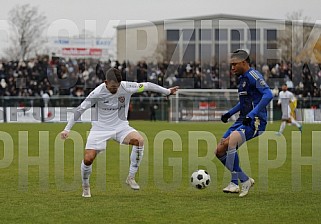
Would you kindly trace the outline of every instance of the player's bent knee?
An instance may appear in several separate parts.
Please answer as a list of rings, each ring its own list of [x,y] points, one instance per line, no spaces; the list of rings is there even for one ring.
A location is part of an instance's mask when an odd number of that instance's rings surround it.
[[[144,146],[144,141],[143,137],[142,137],[138,139],[138,146]]]
[[[88,166],[92,164],[96,156],[96,150],[87,150],[85,151],[84,160],[84,164]]]
[[[139,136],[138,138],[134,138],[130,140],[129,144],[137,146],[143,146],[144,144],[144,140],[141,136],[141,139]]]
[[[215,154],[218,158],[224,156],[226,153],[228,146],[227,148],[228,144],[228,141],[221,141],[218,145],[215,151]]]
[[[85,157],[83,161],[85,162],[83,163],[87,166],[90,166],[93,162],[94,161]]]
[[[230,139],[228,147],[231,148],[236,148],[236,147],[241,145],[243,142],[242,136],[241,135],[239,131],[233,131],[230,136]]]
[[[217,156],[218,158],[223,156],[224,155],[225,155],[226,150],[225,150],[221,147],[217,147],[215,151],[216,158]]]

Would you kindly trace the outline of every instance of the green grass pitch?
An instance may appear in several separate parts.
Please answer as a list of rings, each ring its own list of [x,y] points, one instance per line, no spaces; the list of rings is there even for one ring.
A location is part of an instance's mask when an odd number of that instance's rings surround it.
[[[229,181],[229,176],[222,165],[213,155],[217,142],[230,124],[209,122],[205,123],[178,123],[139,121],[130,121],[131,126],[142,132],[146,139],[144,159],[137,179],[141,186],[141,190],[133,191],[124,184],[128,172],[130,148],[122,146],[113,141],[108,142],[107,151],[100,154],[94,164],[91,179],[91,188],[92,198],[81,198],[80,164],[87,133],[91,124],[76,124],[70,139],[64,142],[59,139],[59,133],[66,124],[2,124],[0,139],[0,223],[321,223],[321,193],[321,163],[320,124],[304,124],[302,136],[294,126],[287,126],[283,136],[278,137],[273,134],[279,128],[280,122],[268,124],[266,133],[242,146],[239,151],[243,169],[257,182],[245,198],[239,198],[237,194],[223,194],[222,189]],[[192,188],[189,181],[191,173],[199,168],[206,169],[211,176],[212,182],[208,188],[201,190]]]

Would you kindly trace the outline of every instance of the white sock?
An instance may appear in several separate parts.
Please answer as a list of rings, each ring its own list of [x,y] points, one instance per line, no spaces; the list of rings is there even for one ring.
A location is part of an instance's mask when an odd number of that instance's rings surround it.
[[[284,130],[286,126],[286,121],[282,121],[282,124],[281,122],[279,133],[283,133]]]
[[[137,172],[143,156],[144,146],[133,146],[132,149],[131,155],[130,157],[131,161],[130,165],[129,174],[130,177],[135,177],[135,175]]]
[[[92,165],[87,166],[87,165],[84,164],[84,162],[83,160],[81,164],[81,168],[82,184],[85,185],[89,185],[89,179],[90,175],[92,172]]]
[[[295,119],[291,119],[291,123],[295,125],[299,128],[301,126]]]

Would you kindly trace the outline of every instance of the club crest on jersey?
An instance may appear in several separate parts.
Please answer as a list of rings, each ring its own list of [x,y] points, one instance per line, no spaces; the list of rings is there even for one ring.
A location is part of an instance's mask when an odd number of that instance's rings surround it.
[[[266,84],[264,80],[260,80],[260,82],[259,82],[261,86],[265,86]]]
[[[124,96],[120,96],[119,98],[118,96],[118,99],[120,103],[124,103],[125,99],[125,97]]]
[[[139,89],[142,88],[143,88],[143,84],[139,84]]]

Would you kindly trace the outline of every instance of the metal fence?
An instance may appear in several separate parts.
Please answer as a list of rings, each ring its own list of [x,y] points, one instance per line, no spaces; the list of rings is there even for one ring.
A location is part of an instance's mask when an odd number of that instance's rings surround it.
[[[40,97],[0,97],[0,121],[5,122],[10,122],[9,116],[18,117],[12,113],[23,113],[25,116],[27,112],[29,112],[40,121],[45,122],[48,112],[43,108],[60,108],[60,112],[61,111],[67,111],[61,108],[69,108],[67,112],[73,111],[70,108],[76,108],[84,99],[84,97],[60,96],[54,96],[49,99],[44,99]],[[150,97],[136,96],[131,98],[130,107],[128,117],[129,120],[155,120],[170,121],[175,111],[173,108],[173,103],[166,97]],[[310,97],[308,98],[298,98],[297,109],[297,120],[302,121],[307,121],[310,116],[314,117],[310,122],[321,121],[321,114],[320,110],[321,106],[321,98],[314,98]],[[185,104],[183,103],[179,105],[191,105],[196,108],[196,106],[199,113],[203,109],[203,113],[215,113],[215,109],[211,108],[210,102],[206,105],[209,105],[208,109],[204,108],[199,108],[205,106],[194,102],[196,102],[194,98],[189,99],[184,99]],[[277,104],[277,98],[275,98],[272,103],[270,112],[272,119],[270,120],[279,120],[281,117],[281,109]],[[228,104],[232,104],[232,102],[237,102],[237,99],[231,99]],[[213,120],[219,120],[220,115],[215,117]],[[226,100],[221,103],[227,103]],[[36,109],[32,110],[32,108],[38,108]]]
[[[24,113],[25,116],[27,112],[33,113],[33,117],[40,117],[40,121],[46,121],[46,112],[45,108],[76,108],[86,97],[60,96],[54,96],[49,99],[38,97],[0,97],[0,120],[6,122],[10,121],[9,115],[11,116],[12,113]],[[168,97],[145,97],[140,96],[136,97],[132,97],[131,100],[129,109],[128,118],[134,120],[168,120],[169,102]],[[17,117],[17,115],[13,115],[13,117]],[[72,110],[68,110],[69,112]]]

